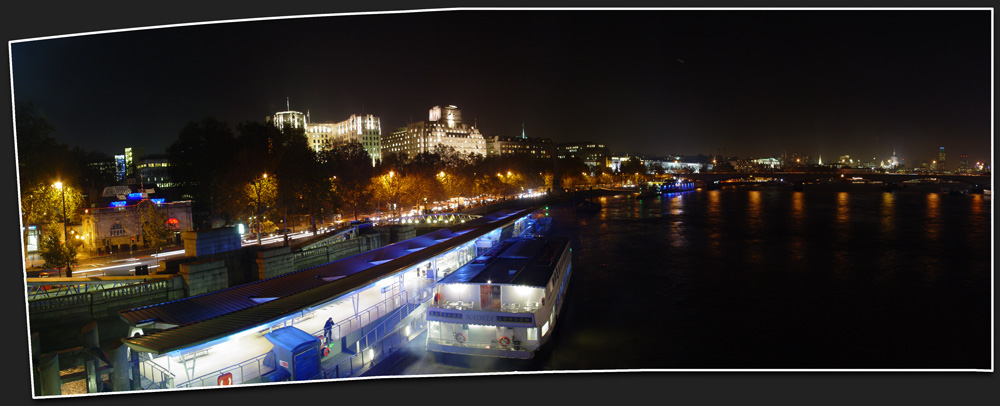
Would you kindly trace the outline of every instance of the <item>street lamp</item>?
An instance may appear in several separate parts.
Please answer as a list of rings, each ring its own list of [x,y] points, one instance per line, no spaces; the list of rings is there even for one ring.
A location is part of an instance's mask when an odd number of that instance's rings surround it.
[[[67,249],[70,242],[68,238],[68,233],[66,213],[65,196],[65,190],[61,181],[57,181],[53,186],[61,191],[62,205],[62,212],[64,231],[64,243]],[[69,260],[67,255],[66,262],[66,277],[72,277],[72,271],[70,267]]]
[[[262,188],[264,187],[263,182],[259,182],[255,180],[254,183],[254,190],[256,199],[255,212],[255,216],[254,220],[256,225],[257,230],[256,234],[257,240],[257,245],[261,245],[261,215],[260,211]],[[262,176],[262,179],[267,179],[268,176],[265,171]]]

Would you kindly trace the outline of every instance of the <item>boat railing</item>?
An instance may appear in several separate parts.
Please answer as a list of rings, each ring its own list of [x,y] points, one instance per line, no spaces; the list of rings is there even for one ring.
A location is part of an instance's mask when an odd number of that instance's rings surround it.
[[[139,366],[139,376],[141,390],[160,389],[168,389],[173,387],[175,375],[164,367],[160,365],[147,353],[137,352],[140,359]]]
[[[538,349],[540,345],[538,342],[530,344],[519,344],[501,345],[497,340],[493,340],[488,343],[463,341],[459,341],[451,338],[429,338],[427,342],[445,346],[449,346],[469,348],[484,349],[503,351],[534,351]]]
[[[349,316],[336,323],[334,333],[334,340],[338,340],[344,335],[350,334],[374,320],[378,320],[382,316],[407,309],[407,314],[419,306],[406,302],[406,290],[362,310],[356,315]],[[263,365],[263,359],[268,353],[264,353],[230,366],[211,372],[177,385],[178,388],[217,386],[217,381],[219,376],[226,373],[233,373],[232,384],[256,383],[261,375],[270,371],[269,367]],[[403,305],[389,310],[389,303],[394,301],[398,298]],[[323,338],[323,329],[310,333],[315,336]],[[391,317],[379,324],[381,326],[391,321],[396,317]],[[368,334],[362,339],[369,339]],[[261,331],[266,333],[269,329]]]
[[[229,384],[238,384],[251,383],[257,380],[259,381],[260,376],[270,371],[270,368],[263,365],[264,359],[268,354],[265,353],[244,361],[201,376],[175,386],[178,388],[189,388],[219,386],[219,377],[228,373],[232,373],[232,378]]]
[[[468,301],[449,301],[443,303],[433,304],[429,304],[429,307],[439,309],[453,310],[476,311],[492,312],[515,313],[531,314],[537,312],[541,307],[540,302],[516,303],[504,303],[498,308],[490,308],[484,309],[475,307],[474,302]]]
[[[408,342],[415,332],[404,332],[409,325],[403,321],[421,307],[426,308],[424,303],[406,303],[388,317],[370,330],[370,332],[362,336],[356,344],[358,350],[353,356],[343,360],[329,368],[323,368],[322,379],[328,379],[349,377],[378,361],[389,356]]]
[[[407,292],[404,290],[397,294],[389,297],[369,307],[359,311],[356,315],[352,315],[335,322],[332,333],[333,340],[338,340],[345,335],[347,335],[380,318],[409,304]],[[325,332],[321,329],[310,333],[318,337],[322,337]],[[398,299],[401,304],[398,308],[393,304],[390,311],[390,302],[393,302]]]

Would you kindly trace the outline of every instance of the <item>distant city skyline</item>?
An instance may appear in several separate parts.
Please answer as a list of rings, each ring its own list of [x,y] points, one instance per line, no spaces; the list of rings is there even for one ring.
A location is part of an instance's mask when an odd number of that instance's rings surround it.
[[[258,121],[283,110],[308,111],[313,122],[336,122],[361,113],[379,116],[384,135],[411,122],[426,120],[428,109],[438,105],[458,105],[466,123],[475,123],[484,135],[541,137],[560,143],[586,141],[605,143],[614,153],[654,155],[714,155],[766,157],[795,153],[831,161],[842,154],[875,161],[888,159],[894,150],[908,168],[934,160],[942,145],[954,157],[965,153],[973,163],[991,161],[991,23],[989,10],[806,11],[800,10],[739,11],[723,10],[690,11],[668,9],[649,11],[453,11],[325,16],[195,25],[11,43],[14,101],[33,103],[55,128],[54,138],[70,145],[113,155],[128,146],[142,146],[150,153],[164,153],[186,123],[211,116],[230,123]]]

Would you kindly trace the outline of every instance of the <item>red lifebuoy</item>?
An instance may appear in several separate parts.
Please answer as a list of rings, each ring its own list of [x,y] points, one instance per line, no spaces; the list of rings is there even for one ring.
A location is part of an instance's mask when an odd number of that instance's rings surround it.
[[[328,347],[324,347],[322,352],[324,357],[329,356],[330,352],[330,349]]]
[[[498,339],[498,343],[503,347],[507,347],[510,343],[510,339],[508,337],[504,336],[503,336]]]
[[[455,337],[456,341],[460,343],[464,343],[466,341],[466,337],[461,333],[455,333]]]

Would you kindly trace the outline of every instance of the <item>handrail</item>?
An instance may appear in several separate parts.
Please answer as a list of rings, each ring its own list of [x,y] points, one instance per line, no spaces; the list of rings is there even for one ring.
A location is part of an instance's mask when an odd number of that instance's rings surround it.
[[[242,367],[253,362],[257,362],[268,355],[268,353],[264,353],[251,358],[215,371],[204,374],[174,386],[178,388],[189,387],[194,381],[202,381],[207,377],[220,375],[229,371],[234,371],[237,369],[242,369]]]
[[[208,377],[235,370],[267,356],[267,352],[209,373],[203,374],[180,384],[175,385],[175,387],[190,387],[194,381],[201,381]],[[399,312],[404,309],[407,309],[406,315],[408,315],[420,305],[414,305],[406,300],[402,300],[402,304],[391,312],[387,313],[387,318],[373,328],[373,332],[388,322],[394,319],[394,314]],[[347,321],[360,316],[361,313],[369,312],[374,309],[396,298],[404,296],[405,290],[400,293],[389,297],[369,307],[359,311],[356,315],[350,316],[338,322],[338,326]],[[323,333],[322,329],[311,333],[314,337]],[[352,329],[340,335],[349,334],[364,326],[358,326],[358,329]],[[405,316],[401,316],[400,321]]]
[[[176,375],[160,365],[156,363],[148,353],[139,352],[141,359],[143,356],[147,359],[141,360],[142,364],[148,366],[161,374],[161,376],[165,376],[172,380],[176,378]],[[159,386],[162,386],[162,382],[167,382],[166,379],[160,382],[154,381],[150,379],[151,384],[159,384]],[[138,379],[137,377],[133,377],[133,379]],[[144,374],[141,371],[140,374]],[[142,389],[148,389],[147,387]]]

